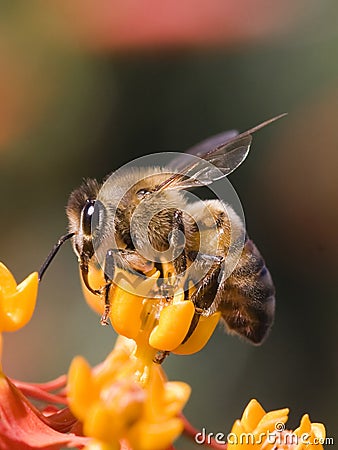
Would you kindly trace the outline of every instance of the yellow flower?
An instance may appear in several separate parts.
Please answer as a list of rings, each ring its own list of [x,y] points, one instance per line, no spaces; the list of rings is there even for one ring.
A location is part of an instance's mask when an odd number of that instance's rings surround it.
[[[196,329],[186,342],[182,344],[190,326],[195,310],[193,303],[189,300],[185,300],[183,290],[178,290],[171,301],[161,298],[149,298],[149,293],[155,286],[160,275],[159,271],[155,270],[148,274],[148,279],[144,280],[143,278],[127,273],[118,269],[111,295],[111,306],[110,319],[113,327],[117,333],[135,341],[140,346],[146,345],[153,349],[153,356],[158,351],[168,351],[178,354],[190,354],[198,352],[207,344],[220,318],[221,313],[217,312],[208,317],[201,316]],[[87,302],[96,312],[103,313],[104,305],[103,299],[93,294],[83,285],[83,291]],[[98,288],[103,285],[104,281],[102,271],[93,269],[89,275],[89,281],[91,286]],[[147,327],[147,333],[143,332]]]
[[[45,401],[61,404],[66,400],[60,395],[55,395],[49,391],[58,387],[58,381],[45,384],[32,384],[8,379],[3,373],[0,363],[0,448],[23,450],[37,448],[42,449],[60,449],[66,446],[84,446],[89,438],[80,437],[68,432],[74,424],[74,417],[67,413],[67,409],[46,415],[30,402],[25,393],[41,402]],[[0,359],[1,357],[2,332],[12,332],[18,330],[29,322],[35,309],[38,289],[38,274],[34,272],[18,285],[10,271],[0,262]],[[60,417],[62,413],[62,431],[60,431]]]
[[[127,338],[120,342],[99,371],[93,372],[85,361],[80,359],[74,361],[69,376],[69,401],[74,414],[83,422],[85,434],[96,439],[91,445],[90,450],[104,450],[115,449],[124,440],[135,450],[157,450],[166,448],[182,432],[183,424],[177,416],[189,395],[187,386],[182,383],[169,383],[165,381],[161,368],[153,363],[157,351],[169,351],[180,354],[189,354],[199,351],[207,342],[214,330],[220,317],[218,312],[208,317],[200,317],[199,323],[191,337],[183,343],[196,309],[190,300],[185,300],[183,290],[178,290],[170,301],[163,298],[149,298],[149,294],[155,286],[160,273],[154,269],[145,281],[119,270],[111,295],[110,321],[117,333]],[[301,450],[326,433],[322,424],[311,424],[307,415],[303,418],[299,429],[294,432],[284,430],[289,411],[287,408],[266,413],[257,401],[252,400],[244,411],[242,419],[236,421],[229,436],[228,450],[263,449],[267,450],[288,449]],[[97,296],[93,296],[84,287],[84,292],[88,302],[97,310]],[[102,282],[102,274],[98,271],[95,279],[91,280],[99,287]],[[302,437],[305,432],[308,436],[308,443],[303,442]],[[171,400],[166,401],[169,391]]]
[[[28,323],[31,318],[35,308],[38,289],[38,274],[35,272],[30,275],[18,285],[10,271],[6,267],[4,264],[0,263],[0,358],[1,360],[2,340],[1,333],[15,331],[21,328]]]
[[[326,433],[325,426],[321,423],[311,423],[308,413],[302,417],[299,428],[294,430],[294,434],[300,439],[301,446],[295,448],[298,450],[305,449],[309,450],[312,449],[323,450],[323,447],[321,443],[325,441]]]
[[[195,352],[203,347],[210,337],[219,319],[218,313],[208,317],[201,317],[198,326],[190,338],[182,344],[190,325],[195,309],[191,301],[184,299],[183,291],[177,291],[171,301],[161,298],[148,298],[159,276],[159,272],[155,270],[144,280],[130,276],[121,271],[117,275],[117,282],[112,291],[111,299],[112,305],[110,317],[113,325],[120,335],[115,347],[103,363],[93,369],[82,357],[75,358],[70,368],[68,378],[68,398],[49,392],[62,388],[65,382],[57,380],[44,386],[18,382],[13,383],[0,371],[0,447],[23,448],[37,442],[41,448],[60,448],[64,445],[86,446],[84,450],[166,450],[184,429],[186,434],[196,438],[197,431],[190,425],[181,412],[190,395],[190,387],[182,382],[168,382],[161,366],[152,362],[158,350],[186,354]],[[305,413],[297,430],[287,430],[285,426],[289,412],[287,408],[268,412],[255,400],[251,400],[240,419],[235,422],[228,436],[227,450],[323,450],[322,444],[325,440],[325,426],[320,423],[311,423],[309,416]],[[17,331],[30,320],[35,307],[38,288],[38,273],[31,274],[19,285],[5,266],[0,263],[0,357],[1,353],[1,331]],[[67,405],[67,400],[71,410],[78,420],[74,419],[67,407],[47,416],[35,408],[24,395],[25,390],[33,398]],[[97,295],[86,299],[99,311],[102,307],[97,305]],[[77,436],[69,432],[74,428],[84,433],[87,437]],[[215,439],[211,441],[211,448],[220,448]]]
[[[87,362],[81,357],[75,358],[71,365],[68,378],[68,398],[70,407],[75,416],[83,423],[84,434],[95,439],[86,449],[97,450],[107,450],[118,449],[124,439],[133,450],[158,450],[168,448],[173,440],[180,435],[183,429],[183,423],[178,416],[190,395],[190,388],[187,384],[180,382],[167,382],[160,366],[154,363],[148,364],[146,360],[133,356],[135,344],[131,341],[124,338],[119,338],[115,348],[102,365],[95,369],[91,369]]]
[[[325,426],[319,423],[311,423],[308,415],[304,415],[299,428],[293,432],[285,429],[285,424],[288,418],[289,409],[287,408],[272,411],[267,413],[256,400],[251,400],[244,411],[241,420],[236,420],[228,437],[228,450],[251,450],[255,449],[268,450],[298,450],[313,449],[322,450],[323,448],[320,443],[325,437]]]
[[[30,275],[18,285],[10,271],[0,262],[0,331],[16,331],[28,323],[33,314],[36,302],[38,287],[38,275],[36,271]]]

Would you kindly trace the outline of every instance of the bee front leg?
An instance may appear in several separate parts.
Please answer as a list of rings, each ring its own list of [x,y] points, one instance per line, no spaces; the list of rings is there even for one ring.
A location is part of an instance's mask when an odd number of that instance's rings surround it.
[[[192,294],[191,299],[195,307],[195,312],[188,331],[182,343],[185,343],[193,333],[197,326],[201,315],[207,311],[211,306],[215,299],[218,289],[222,272],[224,258],[216,256],[200,254],[195,253],[194,259],[198,258],[201,263],[211,263],[211,267],[203,278],[198,283],[196,291]]]
[[[187,258],[185,248],[185,229],[183,219],[183,214],[181,210],[177,210],[174,212],[173,227],[169,237],[169,243],[173,250],[174,258],[178,253],[178,256],[173,260],[173,264],[175,272],[175,281],[173,285],[169,284],[161,284],[161,293],[168,303],[170,302],[174,296],[174,292],[178,285],[187,268]],[[159,350],[152,361],[158,364],[162,364],[166,358],[170,353],[170,351]]]
[[[104,291],[103,289],[104,295],[104,312],[101,317],[100,321],[101,325],[109,325],[109,317],[111,308],[110,297],[110,291],[113,281],[115,273],[115,267],[114,250],[108,250],[105,257],[104,276],[105,282]]]
[[[182,216],[182,211],[176,210],[174,214],[172,229],[168,237],[169,242],[172,252],[174,259],[171,261],[174,267],[175,274],[173,283],[171,280],[172,273],[168,273],[166,277],[168,282],[161,284],[161,295],[169,302],[174,296],[175,289],[177,288],[186,270],[187,266],[187,259],[185,249],[185,230],[183,221]]]
[[[154,262],[146,259],[140,254],[136,250],[118,249],[110,250],[115,253],[116,257],[116,262],[117,266],[125,270],[133,271],[137,271],[145,274],[150,271],[154,268]]]
[[[179,253],[177,257],[174,259],[173,263],[177,278],[179,282],[187,268],[187,258],[185,248],[185,229],[183,219],[183,214],[181,210],[176,210],[174,214],[173,227],[169,240],[170,244],[173,248],[173,254],[175,255]]]
[[[134,250],[118,249],[111,249],[107,251],[105,258],[104,271],[105,285],[103,289],[105,303],[104,306],[104,312],[101,317],[100,322],[103,325],[109,325],[109,316],[111,308],[110,299],[110,291],[113,283],[115,272],[115,267],[119,267],[125,270],[138,270],[145,273],[153,268],[153,262],[146,260]]]

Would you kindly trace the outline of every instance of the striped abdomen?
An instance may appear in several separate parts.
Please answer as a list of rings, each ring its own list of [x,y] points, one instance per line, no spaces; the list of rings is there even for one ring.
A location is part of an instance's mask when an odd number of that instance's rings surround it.
[[[250,341],[255,344],[260,344],[268,334],[274,319],[275,301],[275,291],[272,279],[263,259],[257,248],[251,240],[247,239],[244,246],[240,259],[236,267],[229,277],[223,282],[218,291],[216,298],[217,309],[222,313],[222,317],[229,331],[239,334]]]

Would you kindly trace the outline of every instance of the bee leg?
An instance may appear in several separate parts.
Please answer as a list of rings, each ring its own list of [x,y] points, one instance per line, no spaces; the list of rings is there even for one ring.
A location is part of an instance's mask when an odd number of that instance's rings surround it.
[[[197,326],[201,315],[209,309],[214,301],[218,290],[220,277],[222,273],[224,258],[216,256],[199,254],[195,257],[208,262],[213,261],[209,270],[207,273],[199,283],[196,290],[191,297],[191,300],[194,304],[195,308],[195,312],[188,331],[182,343],[185,343],[193,333]]]
[[[178,252],[180,254],[174,259],[173,263],[175,271],[176,279],[174,285],[169,284],[165,284],[161,285],[161,293],[168,303],[173,298],[175,289],[179,283],[187,268],[187,259],[185,249],[185,229],[182,216],[182,210],[176,210],[174,214],[173,227],[172,231],[169,238],[169,242],[173,249],[173,253],[175,256]],[[166,358],[170,353],[170,351],[165,351],[161,350],[156,353],[153,362],[158,364],[162,364]]]
[[[166,358],[170,353],[169,351],[158,351],[155,356],[153,360],[154,363],[158,364],[162,364]]]
[[[153,269],[154,265],[152,261],[147,260],[135,250],[121,249],[115,248],[117,249],[111,249],[110,252],[114,253],[116,258],[116,266],[121,268],[127,271],[140,271],[138,272],[146,273]]]
[[[184,291],[184,300],[189,300],[189,295],[190,279],[188,276],[185,280],[183,289]]]
[[[105,260],[104,275],[105,280],[104,293],[104,312],[101,317],[100,321],[101,325],[109,325],[109,317],[111,308],[110,297],[110,291],[113,281],[115,272],[115,268],[114,251],[109,249],[106,254]]]
[[[89,264],[94,254],[94,249],[92,239],[88,239],[84,240],[82,251],[79,258],[80,264],[81,275],[84,283],[88,290],[94,294],[96,295],[100,295],[101,291],[100,290],[96,290],[94,289],[90,286],[88,277],[89,273]]]
[[[171,275],[168,274],[168,283],[163,283],[160,288],[162,296],[169,302],[174,296],[174,292],[178,285],[187,267],[187,261],[185,249],[185,232],[184,225],[182,217],[182,211],[176,210],[174,214],[174,217],[172,230],[168,238],[170,245],[173,249],[173,253],[174,257],[178,254],[178,256],[173,260],[173,264],[175,272],[175,280],[172,284],[171,279]]]
[[[179,254],[173,262],[174,267],[178,281],[179,282],[185,272],[187,268],[187,258],[185,248],[185,229],[181,210],[176,210],[174,214],[173,229],[171,233],[169,241],[172,246],[174,251],[174,255]]]
[[[164,283],[160,285],[160,293],[161,295],[168,303],[173,299],[174,295],[174,286],[170,284]]]
[[[80,268],[82,279],[87,289],[92,293],[96,295],[100,295],[101,294],[100,290],[96,290],[91,287],[89,283],[88,275],[89,271],[88,263],[87,259],[81,259],[80,264]]]

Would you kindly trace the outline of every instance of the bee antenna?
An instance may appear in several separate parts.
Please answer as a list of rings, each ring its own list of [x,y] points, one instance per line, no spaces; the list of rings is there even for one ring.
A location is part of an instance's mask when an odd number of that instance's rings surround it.
[[[40,282],[45,272],[52,261],[56,255],[62,245],[65,242],[71,238],[76,234],[72,232],[65,235],[61,236],[48,255],[46,259],[42,265],[38,273],[38,279]]]

